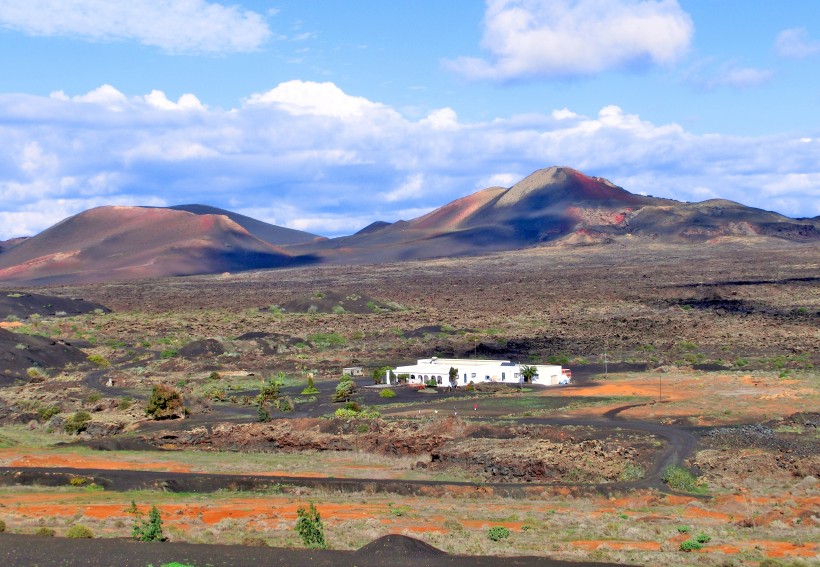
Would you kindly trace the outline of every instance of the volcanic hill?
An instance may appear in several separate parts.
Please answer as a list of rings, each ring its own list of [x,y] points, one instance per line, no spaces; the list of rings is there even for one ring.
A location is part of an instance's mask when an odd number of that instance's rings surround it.
[[[289,266],[311,261],[308,257],[299,258],[251,234],[244,228],[224,215],[202,214],[159,208],[109,206],[91,209],[66,219],[35,236],[24,240],[0,255],[0,282],[25,282],[29,284],[56,284],[89,283],[150,277],[217,273],[232,271]]]
[[[542,244],[594,244],[611,242],[620,237],[642,237],[672,242],[716,241],[723,237],[773,237],[801,242],[820,241],[820,223],[815,219],[792,219],[782,215],[724,200],[713,200],[691,203],[633,194],[605,179],[589,176],[568,167],[549,167],[535,172],[510,188],[492,187],[454,201],[416,219],[389,224],[375,223],[353,235],[291,248],[319,255],[331,262],[360,261],[375,262],[438,257],[474,255]]]
[[[510,188],[490,187],[456,200],[413,220],[373,223],[353,235],[331,239],[267,224],[249,217],[202,205],[182,205],[170,208],[102,207],[73,216],[31,238],[15,241],[0,254],[0,282],[58,284],[120,280],[146,277],[203,274],[278,267],[317,262],[340,264],[390,262],[439,257],[470,256],[540,245],[587,245],[612,243],[624,238],[641,238],[673,243],[707,242],[716,244],[725,239],[776,239],[807,243],[820,243],[820,219],[792,219],[779,214],[720,199],[691,203],[634,194],[603,178],[591,177],[565,166],[538,170]]]

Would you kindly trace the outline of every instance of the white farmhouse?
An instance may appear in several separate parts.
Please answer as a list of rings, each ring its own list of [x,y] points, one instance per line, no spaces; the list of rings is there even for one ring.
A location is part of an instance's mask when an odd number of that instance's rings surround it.
[[[397,367],[393,370],[395,376],[406,375],[408,384],[427,384],[432,378],[439,385],[450,386],[450,369],[454,367],[457,371],[457,378],[453,386],[465,386],[470,383],[491,382],[518,384],[526,382],[522,374],[522,367],[527,366],[505,360],[451,359],[433,357],[417,360],[417,364]],[[533,365],[538,373],[529,382],[542,385],[568,384],[571,379],[571,372],[558,365]]]

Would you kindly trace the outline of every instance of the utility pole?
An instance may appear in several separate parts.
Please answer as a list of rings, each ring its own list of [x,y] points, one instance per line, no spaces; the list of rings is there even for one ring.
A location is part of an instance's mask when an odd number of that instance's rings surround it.
[[[660,403],[662,400],[662,376],[659,372],[659,395],[658,402]]]

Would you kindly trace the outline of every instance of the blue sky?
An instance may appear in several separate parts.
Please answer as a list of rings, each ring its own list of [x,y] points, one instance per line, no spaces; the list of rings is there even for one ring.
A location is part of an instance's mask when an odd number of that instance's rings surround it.
[[[203,203],[231,209],[269,222],[331,236],[353,232],[375,220],[408,219],[488,185],[510,186],[536,169],[558,164],[607,178],[631,191],[691,201],[720,197],[794,216],[820,215],[820,12],[815,1],[663,0],[517,0],[459,1],[311,0],[221,3],[205,0],[0,0],[0,204],[0,239],[33,234],[70,215],[99,205],[163,205]]]

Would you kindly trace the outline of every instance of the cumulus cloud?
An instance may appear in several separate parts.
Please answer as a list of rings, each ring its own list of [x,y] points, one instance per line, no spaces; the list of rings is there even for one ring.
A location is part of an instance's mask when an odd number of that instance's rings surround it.
[[[488,54],[487,58],[462,57],[444,64],[452,70],[470,79],[502,81],[536,77],[565,77],[589,75],[615,68],[649,64],[668,65],[677,61],[688,49],[694,30],[691,18],[674,0],[487,0],[482,47]]]
[[[498,117],[484,122],[461,121],[453,109],[437,109],[422,117],[408,118],[390,106],[346,93],[331,83],[294,82],[283,84],[261,95],[251,95],[234,109],[207,108],[187,94],[174,103],[158,90],[144,95],[125,95],[110,85],[73,97],[60,92],[49,97],[13,94],[0,95],[0,203],[0,239],[33,234],[70,215],[95,205],[203,203],[226,208],[282,225],[330,236],[351,233],[374,221],[408,219],[486,186],[510,186],[538,168],[561,164],[607,178],[633,192],[691,201],[716,196],[796,216],[820,215],[820,133],[812,129],[798,134],[749,137],[693,134],[677,123],[656,124],[613,104],[588,117],[566,107],[523,116]]]
[[[805,27],[793,28],[782,30],[776,38],[774,47],[777,54],[783,57],[794,58],[804,58],[820,54],[820,40],[812,39]]]
[[[0,0],[0,25],[31,35],[75,37],[93,41],[133,40],[145,45],[157,47],[171,53],[210,53],[245,52],[257,50],[270,38],[271,33],[262,15],[251,11],[242,11],[236,6],[228,6],[204,0],[135,0],[121,1],[99,0]]]

